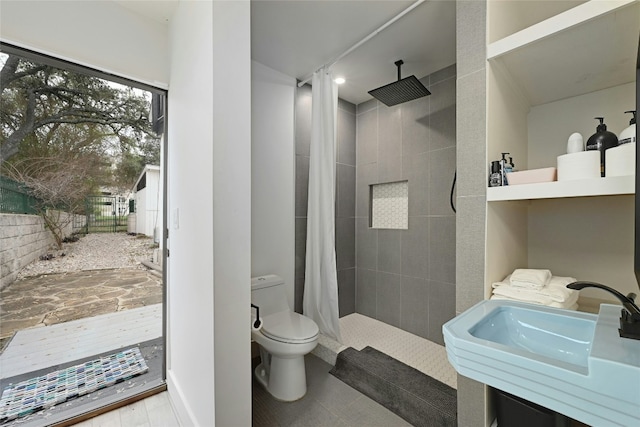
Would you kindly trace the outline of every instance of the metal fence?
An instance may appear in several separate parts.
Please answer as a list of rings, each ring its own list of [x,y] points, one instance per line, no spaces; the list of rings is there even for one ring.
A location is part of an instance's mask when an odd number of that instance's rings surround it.
[[[0,213],[34,214],[38,214],[37,206],[42,204],[42,202],[30,194],[29,190],[25,185],[8,178],[4,176],[0,176]]]
[[[86,200],[86,233],[107,232],[114,232],[127,231],[127,200],[120,197],[102,195],[104,196],[89,196]]]

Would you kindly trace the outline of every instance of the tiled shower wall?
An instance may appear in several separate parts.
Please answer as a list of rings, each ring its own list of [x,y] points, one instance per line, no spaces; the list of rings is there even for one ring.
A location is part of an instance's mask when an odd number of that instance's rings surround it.
[[[443,345],[441,325],[455,316],[456,298],[456,217],[450,206],[450,192],[456,166],[456,66],[452,65],[420,80],[433,94],[390,108],[374,99],[357,105],[356,202],[356,311]],[[408,179],[408,230],[369,228],[369,185]]]
[[[356,169],[356,106],[339,98],[338,104],[337,123],[336,190],[335,220],[336,224],[336,256],[339,300],[339,312],[341,317],[355,312],[355,191]],[[296,162],[295,207],[295,310],[302,313],[302,304],[305,270],[308,180],[311,128],[311,87],[306,85],[296,91],[295,122],[295,158]]]

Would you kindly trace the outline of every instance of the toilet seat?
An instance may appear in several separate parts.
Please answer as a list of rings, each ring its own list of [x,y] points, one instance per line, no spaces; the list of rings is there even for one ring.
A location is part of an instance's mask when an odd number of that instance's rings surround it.
[[[309,342],[317,338],[319,331],[317,324],[312,320],[295,312],[289,311],[284,311],[268,315],[263,318],[263,325],[261,331],[265,336],[279,342],[296,344]]]

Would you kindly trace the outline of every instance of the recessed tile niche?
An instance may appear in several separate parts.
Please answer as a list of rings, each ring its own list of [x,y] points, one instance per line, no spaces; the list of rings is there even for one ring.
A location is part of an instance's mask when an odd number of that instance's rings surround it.
[[[408,181],[395,182],[370,185],[370,224],[371,228],[380,229],[408,229]]]

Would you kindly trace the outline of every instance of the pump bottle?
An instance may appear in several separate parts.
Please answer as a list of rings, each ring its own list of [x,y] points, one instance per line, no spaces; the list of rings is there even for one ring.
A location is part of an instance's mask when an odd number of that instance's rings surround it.
[[[608,131],[603,117],[596,117],[595,119],[600,121],[600,123],[597,127],[596,133],[589,138],[586,145],[586,150],[600,150],[600,161],[601,177],[605,177],[605,153],[607,149],[614,147],[618,145],[618,137],[613,133]]]
[[[629,123],[629,126],[623,130],[620,134],[619,141],[619,145],[630,143],[636,143],[636,110],[630,110],[624,112],[633,114],[633,116]]]

